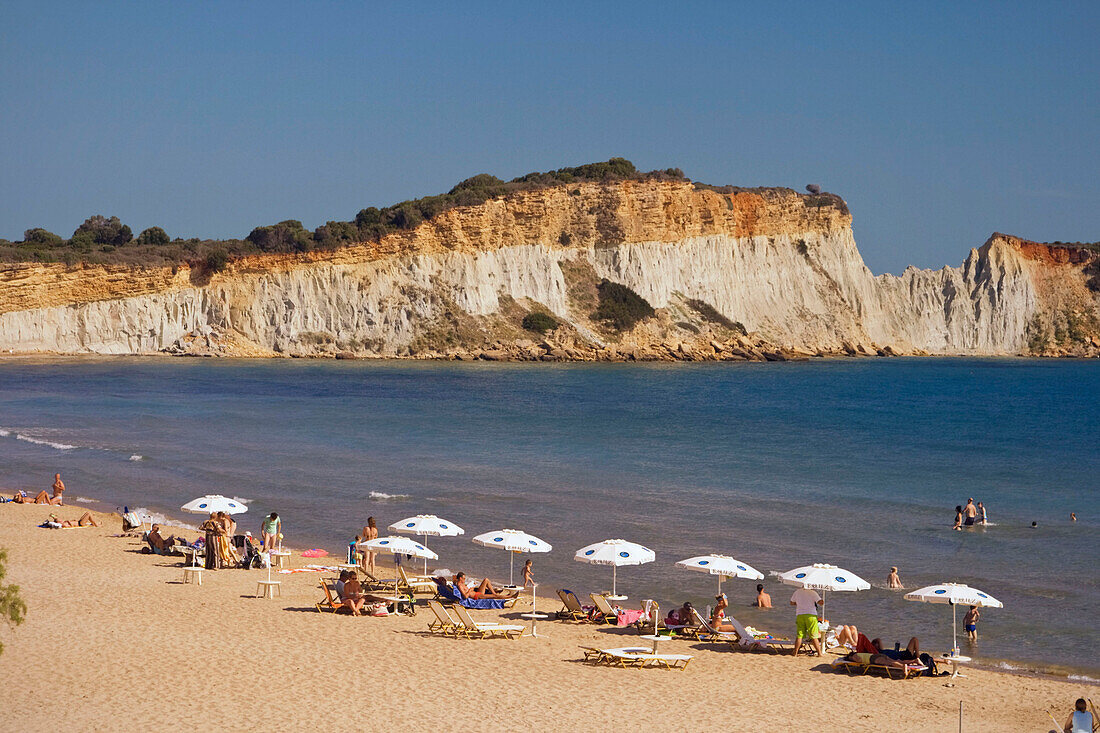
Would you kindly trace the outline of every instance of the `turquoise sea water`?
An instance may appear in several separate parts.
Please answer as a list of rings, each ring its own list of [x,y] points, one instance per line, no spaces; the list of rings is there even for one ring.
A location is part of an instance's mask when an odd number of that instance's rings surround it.
[[[143,507],[193,524],[177,507],[203,493],[224,493],[251,501],[241,526],[257,530],[260,516],[275,509],[284,519],[288,545],[323,547],[337,555],[372,514],[383,526],[415,513],[435,513],[466,528],[466,537],[428,539],[444,567],[506,579],[508,557],[468,541],[477,533],[505,527],[522,528],[554,544],[554,552],[533,558],[543,592],[566,586],[582,594],[610,587],[610,569],[573,562],[573,551],[591,542],[620,537],[654,548],[657,562],[619,570],[619,589],[635,600],[712,603],[716,579],[674,567],[675,561],[708,551],[732,555],[766,572],[816,562],[833,562],[872,581],[872,591],[829,595],[829,619],[902,644],[915,633],[930,650],[948,649],[951,608],[909,602],[882,587],[890,565],[897,565],[908,588],[943,581],[964,581],[1001,599],[1006,608],[985,610],[977,647],[961,647],[982,662],[1100,677],[1094,654],[1100,640],[1093,612],[1099,605],[1100,361],[929,359],[820,360],[784,364],[566,365],[76,358],[0,361],[0,486],[39,490],[61,470],[72,496]],[[737,616],[774,632],[793,633],[789,589],[767,579],[777,609],[748,609],[756,584],[738,579],[723,583]],[[987,504],[992,527],[952,532],[953,508],[971,496]]]

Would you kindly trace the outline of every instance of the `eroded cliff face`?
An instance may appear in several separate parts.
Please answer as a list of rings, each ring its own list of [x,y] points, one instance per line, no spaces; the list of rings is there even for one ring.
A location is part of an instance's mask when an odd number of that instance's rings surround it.
[[[941,354],[1096,353],[1100,346],[1097,311],[1097,254],[1087,250],[1058,248],[996,234],[959,267],[873,277],[857,251],[846,206],[837,197],[801,195],[783,188],[716,193],[681,182],[586,184],[518,193],[474,207],[450,210],[413,230],[331,252],[244,258],[214,276],[181,268],[148,269],[19,265],[0,269],[0,348],[17,352],[108,353],[203,353],[250,356],[348,354],[564,359],[777,358],[822,353],[930,353]],[[596,285],[603,278],[629,286],[657,309],[656,315],[623,334],[591,318],[597,304]],[[522,317],[535,310],[552,313],[563,325],[543,338],[521,328]]]

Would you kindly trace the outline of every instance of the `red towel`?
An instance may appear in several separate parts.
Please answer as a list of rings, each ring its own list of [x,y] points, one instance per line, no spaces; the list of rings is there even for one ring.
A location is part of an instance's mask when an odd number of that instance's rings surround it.
[[[869,653],[873,654],[878,653],[878,650],[874,647],[869,639],[863,633],[859,633],[857,639],[857,643],[855,651],[858,653]]]
[[[628,626],[644,616],[644,612],[640,609],[620,609],[618,613],[617,622],[617,626]]]

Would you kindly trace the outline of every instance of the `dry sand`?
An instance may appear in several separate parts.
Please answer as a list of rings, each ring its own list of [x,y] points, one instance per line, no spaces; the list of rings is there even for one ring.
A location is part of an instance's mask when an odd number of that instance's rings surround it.
[[[696,655],[686,671],[595,667],[582,663],[578,646],[624,646],[638,643],[632,631],[548,621],[539,626],[548,639],[458,640],[426,634],[427,608],[414,617],[360,618],[316,612],[318,573],[284,574],[282,599],[253,598],[262,570],[204,572],[204,585],[183,584],[178,559],[140,554],[140,539],[121,536],[120,517],[100,514],[101,528],[52,530],[36,528],[52,510],[75,520],[84,509],[4,504],[0,506],[0,546],[9,549],[9,582],[18,584],[29,608],[26,623],[11,632],[0,627],[5,648],[1,656],[0,731],[219,728],[229,730],[379,730],[397,728],[566,730],[608,728],[667,730],[958,730],[959,701],[964,702],[964,731],[1051,731],[1050,709],[1063,719],[1077,697],[1097,689],[1061,681],[970,669],[965,679],[921,678],[905,681],[832,673],[820,659],[740,652],[688,641],[665,642],[663,650]],[[530,609],[528,600],[515,610],[474,612],[479,621],[513,617]],[[788,632],[793,620],[777,609],[775,631]],[[540,599],[540,610],[556,610],[560,604]],[[295,567],[311,562],[294,555]]]

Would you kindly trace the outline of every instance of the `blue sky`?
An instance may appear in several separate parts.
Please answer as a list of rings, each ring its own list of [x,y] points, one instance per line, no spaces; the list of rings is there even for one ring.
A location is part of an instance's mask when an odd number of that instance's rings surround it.
[[[40,225],[66,237],[90,214],[117,215],[135,230],[161,225],[173,236],[242,237],[254,226],[295,217],[311,228],[331,219],[351,219],[360,208],[441,192],[474,173],[491,172],[503,178],[623,155],[644,169],[679,166],[693,179],[715,184],[803,186],[814,181],[850,202],[859,249],[874,272],[957,264],[995,229],[1043,240],[1100,240],[1100,2],[962,3],[688,3],[415,3],[411,9],[362,3],[5,3],[0,6],[0,237],[20,240],[24,229]]]

